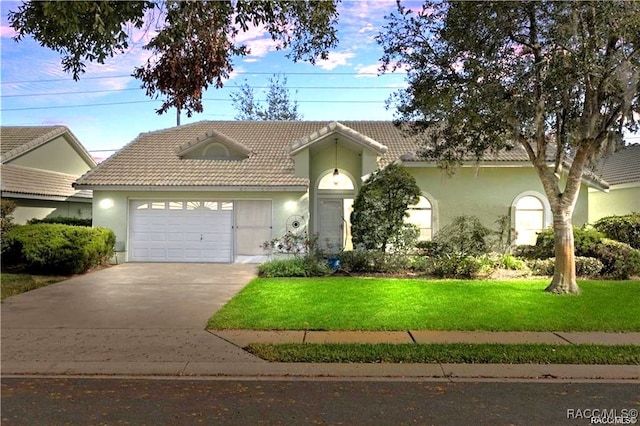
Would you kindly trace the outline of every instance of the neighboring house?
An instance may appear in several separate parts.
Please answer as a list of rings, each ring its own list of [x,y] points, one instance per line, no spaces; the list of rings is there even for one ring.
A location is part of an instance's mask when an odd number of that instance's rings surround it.
[[[634,212],[640,212],[640,144],[635,144],[627,147],[601,160],[597,168],[597,174],[610,185],[609,191],[601,191],[594,188],[589,188],[589,222],[592,223],[603,217],[615,215],[625,215]]]
[[[418,225],[423,239],[428,239],[455,217],[464,214],[477,216],[488,226],[494,228],[499,217],[509,216],[517,231],[519,243],[530,243],[536,232],[551,224],[551,213],[541,184],[524,151],[515,149],[478,164],[474,161],[462,165],[452,177],[431,162],[416,161],[414,153],[417,146],[390,122],[275,122],[197,122],[196,123],[143,134],[77,181],[76,188],[94,191],[94,225],[114,229],[117,238],[116,249],[128,261],[237,262],[261,260],[265,254],[260,244],[289,231],[298,232],[304,229],[318,235],[320,244],[326,249],[337,250],[351,247],[349,218],[353,200],[366,177],[378,168],[395,161],[402,162],[416,179],[422,191],[421,201],[410,209],[410,221]],[[574,222],[580,224],[587,221],[587,191],[583,187],[575,209]],[[593,178],[587,184],[604,189],[605,185]]]
[[[74,189],[72,185],[78,177],[90,170],[96,165],[91,156],[66,126],[2,126],[0,130],[1,164],[0,170],[1,178],[1,194],[3,199],[10,199],[17,203],[17,207],[14,213],[14,223],[23,224],[29,219],[62,216],[89,218],[92,213],[92,191]]]

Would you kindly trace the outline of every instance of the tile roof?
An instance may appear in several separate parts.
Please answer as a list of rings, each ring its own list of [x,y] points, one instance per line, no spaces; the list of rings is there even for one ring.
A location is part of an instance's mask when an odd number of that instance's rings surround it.
[[[607,182],[612,185],[640,182],[640,144],[636,144],[627,147],[608,156],[603,158],[598,165],[596,174],[601,176]]]
[[[91,199],[92,197],[92,191],[86,190],[77,190],[73,188],[72,183],[77,179],[77,175],[71,175],[62,173],[10,164],[4,164],[0,166],[1,182],[1,188],[3,195],[7,193],[15,194],[32,195],[44,197],[65,198],[73,197]]]
[[[368,147],[381,154],[380,166],[401,159],[405,162],[420,161],[415,155],[416,139],[406,136],[390,121],[286,121],[203,121],[195,123],[141,134],[137,138],[108,159],[80,178],[77,183],[88,187],[115,186],[207,187],[212,186],[239,187],[261,187],[308,186],[308,180],[294,175],[294,166],[291,155],[334,132],[358,144]],[[182,159],[176,153],[188,149],[204,139],[208,133],[225,135],[226,139],[245,147],[253,153],[243,161],[191,159]],[[522,147],[518,146],[511,150],[485,156],[485,161],[504,162],[529,162],[528,156]]]
[[[50,141],[55,138],[65,134],[69,135],[68,139],[82,158],[91,166],[95,166],[95,162],[90,154],[67,127],[62,125],[56,126],[4,126],[0,127],[0,154],[2,163],[7,162]]]

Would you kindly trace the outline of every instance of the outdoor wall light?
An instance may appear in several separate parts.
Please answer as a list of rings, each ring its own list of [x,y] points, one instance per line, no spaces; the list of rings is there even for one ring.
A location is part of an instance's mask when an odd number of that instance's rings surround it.
[[[99,205],[100,208],[105,209],[109,209],[113,207],[114,206],[114,202],[113,200],[109,198],[105,198],[105,199],[100,200]]]
[[[333,173],[332,180],[334,185],[338,185],[340,181],[339,171],[337,166],[338,156],[338,138],[335,138],[335,167]]]

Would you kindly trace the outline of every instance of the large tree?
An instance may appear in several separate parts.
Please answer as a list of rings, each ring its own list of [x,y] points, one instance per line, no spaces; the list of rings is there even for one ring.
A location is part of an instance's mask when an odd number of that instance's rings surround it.
[[[140,1],[79,1],[68,2],[50,1],[29,1],[9,13],[10,24],[17,32],[16,41],[30,35],[43,46],[53,49],[61,54],[63,71],[70,72],[76,81],[84,71],[87,62],[104,63],[107,58],[125,52],[129,46],[132,28],[147,29],[150,39],[144,48],[150,51],[150,58],[133,72],[148,96],[165,99],[157,112],[161,114],[174,107],[190,116],[195,112],[202,112],[202,93],[211,85],[221,87],[233,69],[233,57],[250,53],[246,46],[236,41],[236,36],[252,27],[264,28],[281,49],[290,49],[289,57],[295,61],[307,60],[314,64],[316,58],[327,58],[328,50],[337,44],[336,32],[337,16],[335,1],[235,0],[231,1],[203,0],[178,1],[164,0]]]
[[[377,40],[384,47],[383,72],[401,67],[407,70],[408,86],[391,100],[398,108],[396,118],[422,139],[421,155],[442,165],[454,165],[468,158],[479,160],[487,153],[512,148],[517,144],[523,146],[540,179],[551,207],[555,234],[555,273],[547,291],[558,293],[580,293],[576,282],[572,217],[582,180],[590,164],[622,139],[624,128],[636,131],[640,86],[640,1],[611,1],[606,2],[566,1],[486,1],[480,2],[428,1],[415,13],[399,4],[397,12],[387,17],[388,21]]]
[[[245,82],[238,91],[232,93],[231,96],[234,107],[237,111],[235,118],[238,120],[253,120],[262,121],[266,120],[277,121],[295,121],[300,120],[304,117],[298,110],[298,102],[291,99],[289,91],[287,87],[287,79],[285,76],[275,75],[269,79],[269,88],[264,102],[255,99],[255,94],[254,89]]]

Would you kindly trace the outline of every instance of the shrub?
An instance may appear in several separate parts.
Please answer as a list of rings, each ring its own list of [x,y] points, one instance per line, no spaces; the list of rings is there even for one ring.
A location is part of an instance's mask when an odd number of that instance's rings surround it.
[[[10,230],[14,226],[13,221],[13,213],[17,206],[15,202],[11,200],[1,199],[0,202],[0,229],[1,251],[3,254],[5,251],[5,236]]]
[[[412,268],[414,256],[410,256],[394,253],[385,253],[374,250],[355,250],[341,252],[338,256],[340,261],[341,269],[347,272],[364,273],[394,273],[407,270]]]
[[[369,250],[386,251],[387,245],[392,243],[405,228],[405,219],[407,215],[407,206],[418,202],[420,191],[413,176],[408,173],[404,166],[393,163],[382,169],[372,173],[362,186],[355,198],[351,215],[351,227],[353,245]]]
[[[416,244],[417,254],[428,257],[439,256],[444,254],[450,251],[450,248],[445,244],[441,242],[431,240],[429,241],[420,241]]]
[[[640,249],[640,213],[635,212],[631,214],[622,216],[612,216],[601,218],[594,224],[594,228],[598,230],[608,238],[628,244],[634,248]]]
[[[501,257],[500,262],[497,266],[505,269],[514,270],[524,270],[528,269],[525,261],[515,256],[508,254],[506,254]]]
[[[7,250],[2,259],[10,265],[23,265],[30,271],[48,274],[68,274],[81,273],[108,260],[112,254],[115,241],[115,234],[111,230],[104,228],[92,228],[54,224],[19,225],[15,227],[6,235]]]
[[[49,217],[41,219],[32,219],[27,222],[29,224],[37,224],[42,223],[57,224],[61,224],[75,226],[79,226],[92,227],[92,218],[87,218],[67,217],[61,216],[59,217]]]
[[[640,275],[640,250],[634,248],[627,244],[618,241],[607,239],[603,239],[600,245],[597,247],[595,255],[603,264],[601,274],[609,277],[620,279],[625,279],[635,275]]]
[[[318,250],[317,241],[317,236],[309,238],[307,232],[294,233],[288,230],[283,236],[272,239],[272,240],[263,242],[262,247],[264,250],[268,250],[274,253],[290,254],[296,256],[296,257],[309,254],[316,255]]]
[[[466,255],[477,255],[487,253],[489,245],[486,238],[491,235],[492,231],[483,225],[477,217],[462,215],[454,218],[451,223],[440,230],[433,239],[438,243],[448,248],[445,250]]]
[[[304,277],[323,276],[329,274],[330,270],[326,264],[322,261],[312,257],[304,256],[306,257],[295,257],[287,259],[274,259],[260,264],[258,270],[259,277]]]
[[[493,268],[492,261],[486,256],[476,256],[466,255],[459,253],[450,253],[436,257],[430,258],[431,264],[427,271],[431,275],[442,278],[471,278],[483,273],[489,273]]]
[[[528,260],[528,266],[534,275],[543,276],[550,276],[554,274],[555,258],[551,258],[541,259],[536,258]]]
[[[580,277],[595,277],[601,275],[604,265],[599,259],[591,257],[575,256],[576,266],[576,275]],[[551,276],[554,272],[555,258],[549,258],[547,259],[535,259],[528,262],[528,264],[534,275],[540,275]]]
[[[594,257],[598,246],[604,237],[604,235],[595,229],[590,228],[584,227],[573,227],[575,252],[576,256]],[[536,241],[536,245],[529,249],[521,249],[522,246],[518,247],[517,254],[527,258],[536,258],[541,259],[550,258],[555,256],[555,249],[554,232],[552,228],[548,228],[539,233]]]

